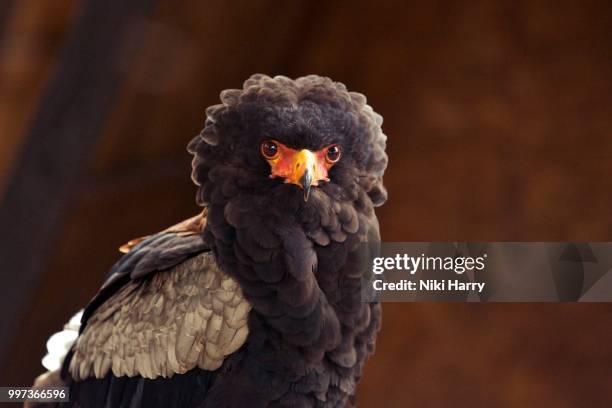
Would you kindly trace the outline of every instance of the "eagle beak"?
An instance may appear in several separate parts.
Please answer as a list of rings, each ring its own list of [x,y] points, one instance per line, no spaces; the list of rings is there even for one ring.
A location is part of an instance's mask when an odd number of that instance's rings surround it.
[[[316,159],[314,154],[305,148],[294,155],[293,166],[293,174],[288,180],[288,182],[298,185],[303,189],[304,193],[303,195],[304,201],[308,200],[312,185],[316,186],[318,181],[314,177],[316,170]]]
[[[304,199],[305,203],[308,200],[310,191],[312,184],[313,175],[312,177],[312,171],[308,169],[306,169],[300,178],[299,182],[303,189],[304,193]]]

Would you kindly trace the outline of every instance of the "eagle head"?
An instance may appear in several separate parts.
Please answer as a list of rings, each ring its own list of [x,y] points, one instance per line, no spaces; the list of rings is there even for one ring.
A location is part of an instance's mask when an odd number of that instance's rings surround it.
[[[208,107],[204,130],[190,144],[188,149],[194,155],[192,179],[199,185],[198,202],[203,205],[222,198],[214,195],[224,195],[226,199],[239,194],[251,197],[253,204],[273,198],[273,205],[287,205],[294,210],[301,204],[296,201],[296,196],[306,205],[310,200],[315,207],[323,195],[340,200],[357,200],[359,192],[366,193],[375,206],[383,203],[387,196],[381,181],[388,160],[384,150],[386,138],[381,129],[382,117],[373,111],[362,94],[348,91],[343,84],[322,76],[310,75],[293,80],[283,76],[270,77],[256,73],[245,82],[242,89],[231,89],[221,92],[221,104]],[[222,185],[222,189],[215,189],[211,184]]]

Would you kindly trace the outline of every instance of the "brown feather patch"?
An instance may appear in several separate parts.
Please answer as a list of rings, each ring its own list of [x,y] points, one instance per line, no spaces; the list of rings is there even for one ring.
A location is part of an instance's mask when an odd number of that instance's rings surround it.
[[[206,224],[206,209],[202,213],[183,221],[164,230],[163,232],[176,233],[180,236],[187,236],[202,233]],[[127,253],[134,247],[149,237],[150,235],[139,237],[129,241],[120,247],[119,250],[122,253]]]
[[[146,378],[169,377],[178,373],[184,373],[196,367],[208,370],[214,370],[220,367],[225,357],[236,351],[245,341],[248,333],[247,318],[251,306],[244,298],[238,283],[222,272],[217,266],[212,253],[204,253],[182,263],[169,271],[155,274],[149,279],[143,279],[130,282],[96,310],[89,320],[86,328],[77,340],[70,366],[70,373],[76,381],[92,377],[102,378],[111,370],[115,376],[132,376],[139,375]]]

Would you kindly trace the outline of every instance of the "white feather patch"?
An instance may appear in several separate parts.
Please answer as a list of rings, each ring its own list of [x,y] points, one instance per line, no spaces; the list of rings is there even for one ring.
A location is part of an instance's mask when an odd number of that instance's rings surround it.
[[[64,325],[64,330],[54,333],[49,339],[46,344],[47,349],[47,353],[42,360],[42,364],[47,370],[52,371],[56,370],[60,368],[68,352],[74,343],[78,336],[78,332],[80,327],[80,323],[83,312],[82,309],[71,318],[69,322]]]

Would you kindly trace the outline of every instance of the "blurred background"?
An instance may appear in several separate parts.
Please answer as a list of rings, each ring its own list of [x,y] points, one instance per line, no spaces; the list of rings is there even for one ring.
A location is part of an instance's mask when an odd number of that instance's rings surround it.
[[[329,76],[366,95],[373,108],[384,116],[390,162],[385,178],[390,200],[378,212],[385,241],[497,240],[540,241],[591,240],[611,241],[612,168],[612,3],[604,1],[435,1],[414,3],[382,1],[282,1],[59,0],[0,0],[0,384],[27,386],[40,371],[46,339],[91,298],[118,255],[117,248],[131,238],[155,232],[196,213],[186,144],[203,127],[205,107],[217,103],[220,90],[239,87],[254,72],[294,77],[312,73]],[[612,389],[612,304],[423,304],[387,303],[376,355],[368,362],[357,400],[362,407],[515,406],[608,406]]]

